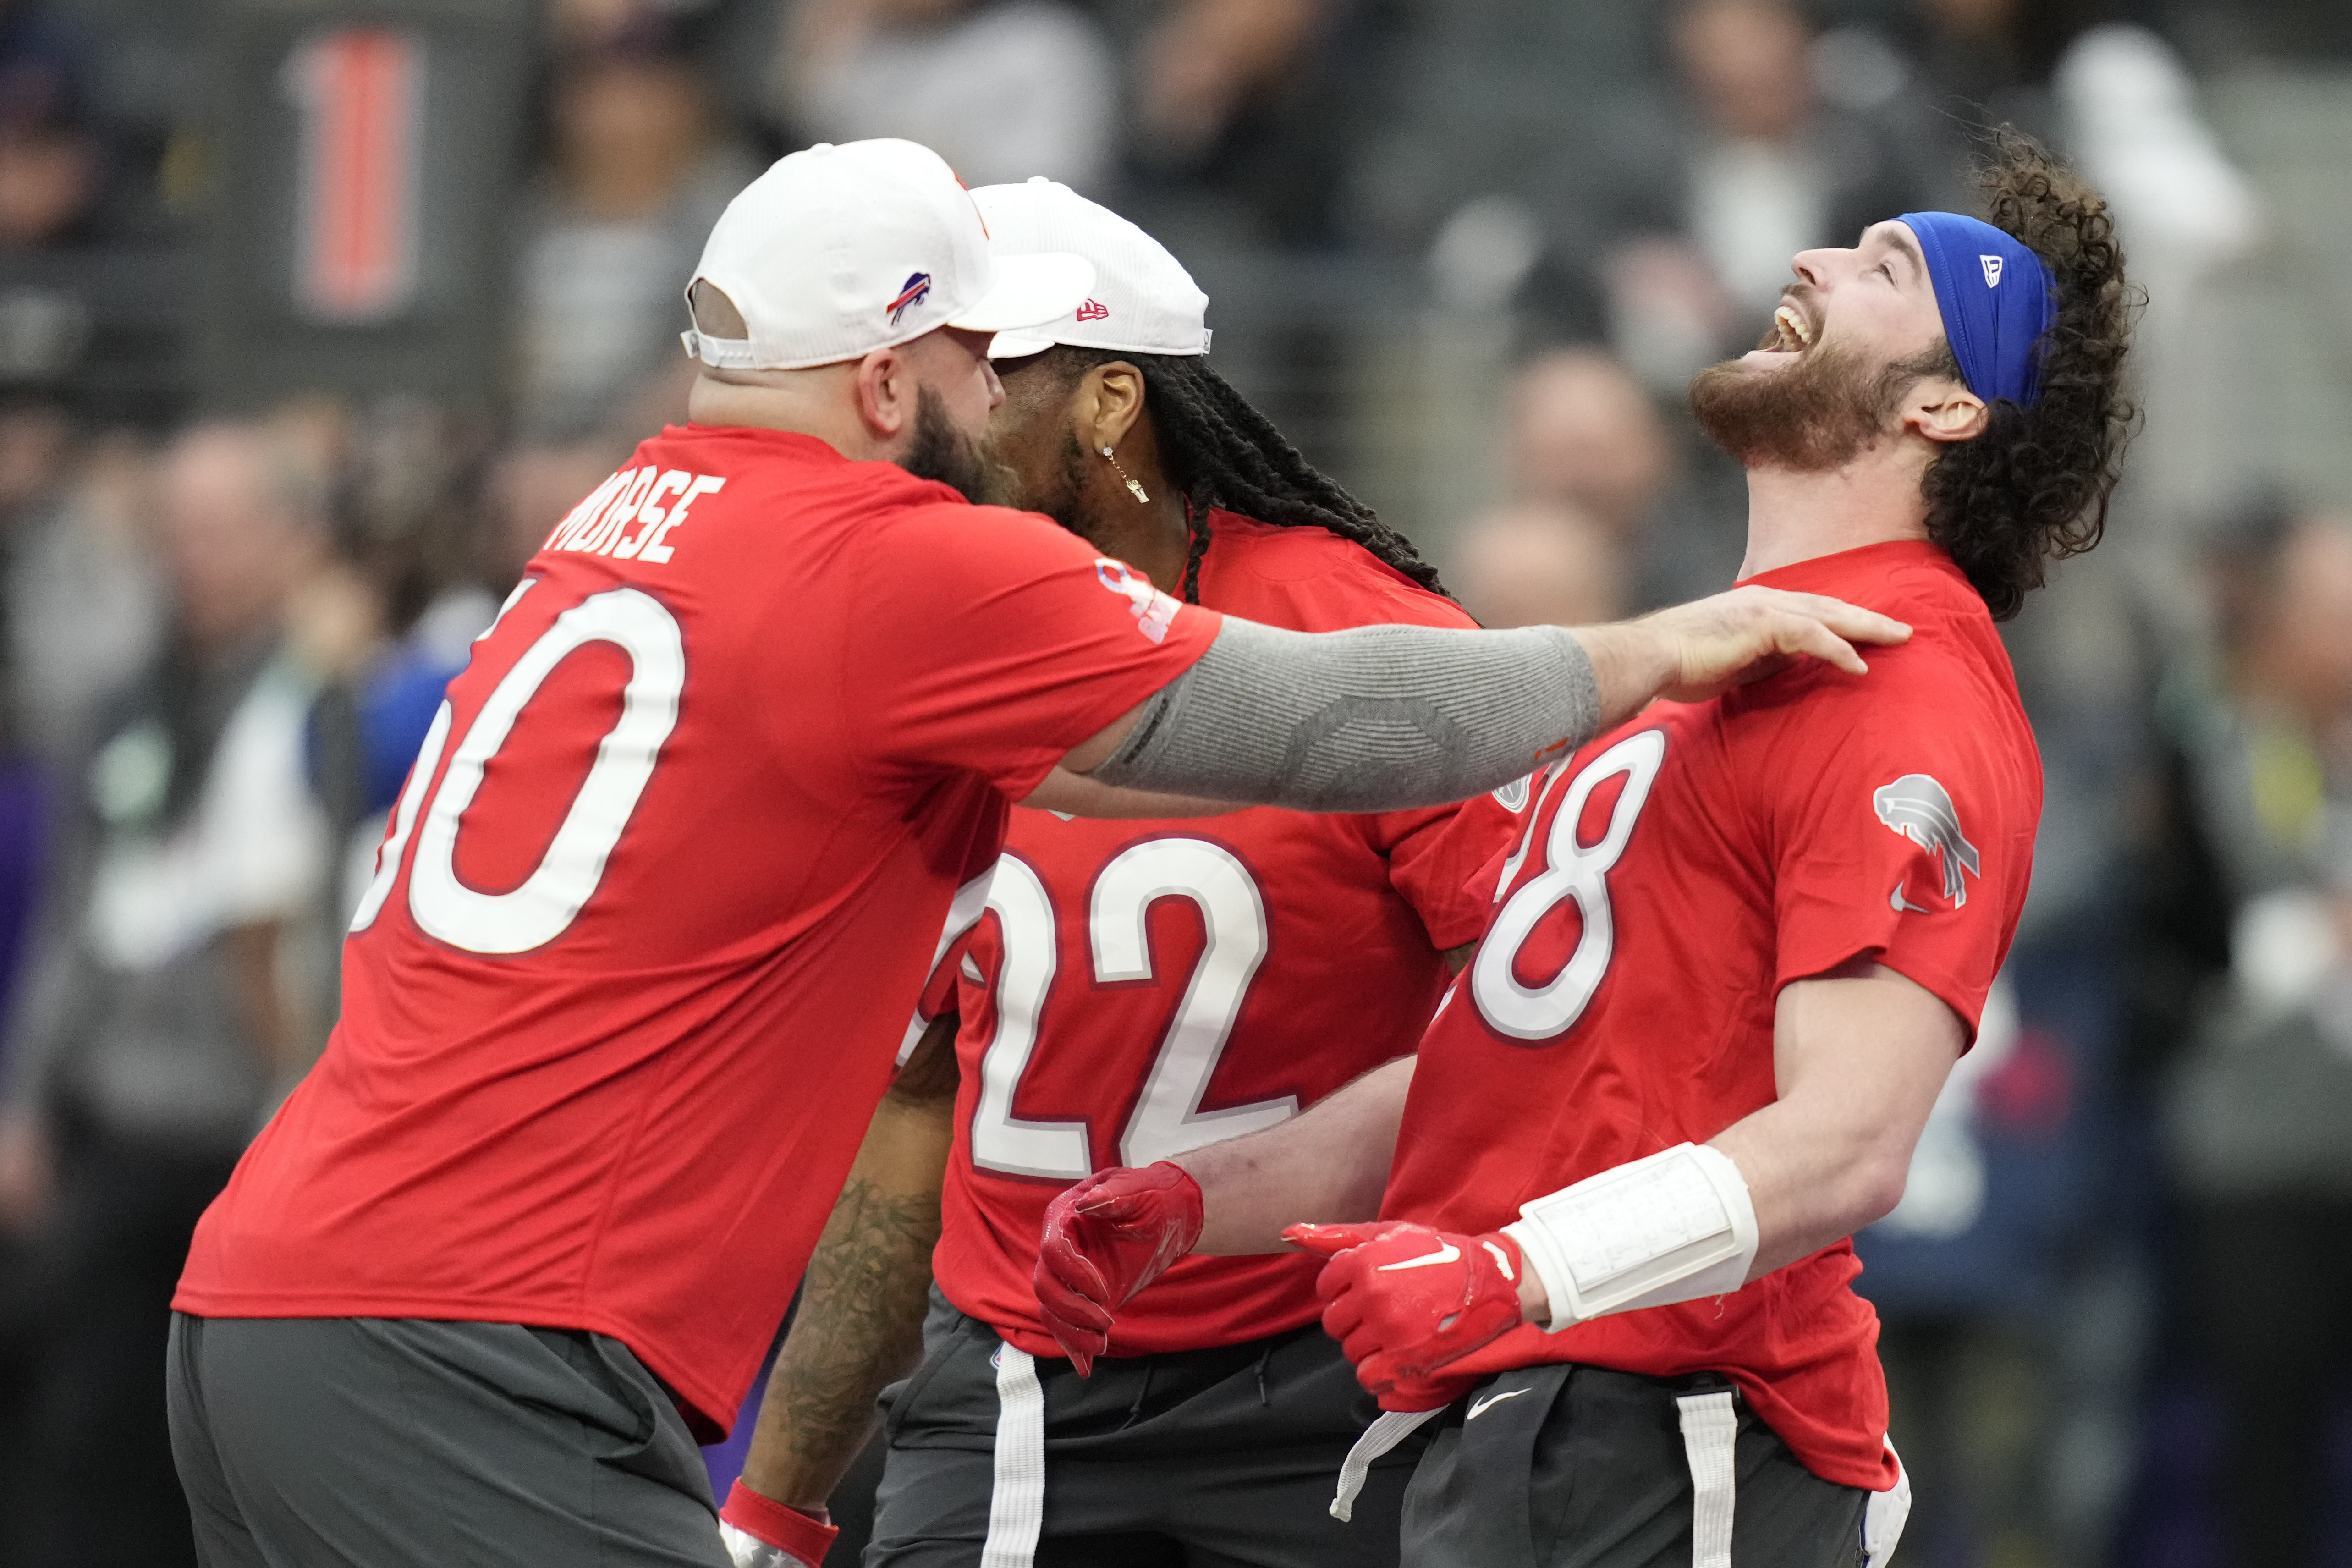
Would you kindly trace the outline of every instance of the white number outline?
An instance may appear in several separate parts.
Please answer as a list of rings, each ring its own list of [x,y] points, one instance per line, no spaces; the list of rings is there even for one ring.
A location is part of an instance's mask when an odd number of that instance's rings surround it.
[[[1086,1121],[1024,1121],[1013,1114],[1018,1089],[1041,1033],[1044,1012],[1058,971],[1059,951],[1055,913],[1049,892],[1035,869],[1010,851],[999,857],[985,907],[998,917],[1001,949],[995,984],[995,1031],[980,1064],[980,1090],[971,1131],[971,1152],[974,1166],[1007,1174],[1076,1181],[1092,1173],[1089,1130]]]
[[[1516,1039],[1549,1040],[1574,1027],[1596,993],[1613,957],[1613,918],[1606,879],[1624,852],[1664,759],[1667,741],[1664,731],[1653,728],[1612,745],[1574,778],[1555,814],[1545,845],[1545,868],[1511,896],[1490,927],[1472,966],[1471,992],[1480,1015],[1491,1027]],[[1576,948],[1558,973],[1540,986],[1522,985],[1514,969],[1521,947],[1547,914],[1572,899],[1584,922]],[[1579,842],[1580,818],[1596,787],[1620,773],[1627,778],[1601,841],[1589,847]]]
[[[412,831],[417,839],[408,890],[409,911],[422,931],[467,952],[505,956],[541,947],[567,931],[601,882],[610,855],[625,830],[677,721],[686,674],[682,632],[661,601],[634,588],[594,594],[562,614],[501,678],[458,743],[437,786],[432,781],[449,737],[452,711],[444,701],[396,807],[394,828],[379,854],[376,873],[355,912],[352,931],[367,930],[387,900]],[[565,657],[593,642],[611,642],[632,660],[618,719],[598,745],[596,755],[539,864],[520,884],[505,893],[488,894],[463,885],[453,865],[460,820],[522,710]]]
[[[1200,1110],[1250,988],[1272,945],[1263,896],[1246,865],[1229,849],[1207,840],[1178,837],[1142,840],[1120,851],[1097,872],[1088,897],[1088,939],[1094,980],[1105,984],[1153,981],[1157,974],[1149,938],[1149,910],[1162,898],[1188,899],[1201,913],[1205,941],[1121,1134],[1118,1157],[1127,1164],[1148,1164],[1215,1142],[1279,1124],[1299,1111],[1296,1094],[1206,1112]],[[1058,930],[1048,894],[1034,869],[1009,851],[1000,858],[989,906],[998,911],[1001,952],[995,983],[997,1031],[982,1058],[981,1093],[970,1132],[973,1165],[1001,1173],[1076,1181],[1092,1173],[1091,1141],[1086,1121],[1027,1121],[1013,1116],[1013,1102],[1042,1031],[1042,1011],[1058,969]],[[1009,871],[1018,879],[1020,890],[1000,897]]]
[[[1089,900],[1089,933],[1097,983],[1149,982],[1156,978],[1148,930],[1149,910],[1161,898],[1181,897],[1193,902],[1203,922],[1204,945],[1121,1135],[1121,1163],[1140,1167],[1213,1142],[1272,1127],[1298,1113],[1296,1095],[1204,1113],[1200,1109],[1254,979],[1271,946],[1263,897],[1246,865],[1229,849],[1202,838],[1173,837],[1142,841],[1123,850],[1098,872]]]

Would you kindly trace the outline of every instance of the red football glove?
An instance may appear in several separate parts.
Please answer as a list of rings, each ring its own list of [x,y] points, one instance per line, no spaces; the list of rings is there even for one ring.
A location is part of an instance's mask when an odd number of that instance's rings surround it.
[[[720,1512],[721,1536],[737,1568],[820,1568],[839,1531],[824,1521],[751,1489],[739,1478]]]
[[[1164,1160],[1145,1168],[1114,1168],[1095,1173],[1056,1195],[1046,1209],[1034,1282],[1043,1322],[1083,1376],[1090,1373],[1093,1356],[1107,1353],[1115,1310],[1192,1248],[1202,1230],[1204,1213],[1202,1189],[1183,1169]]]
[[[1318,1277],[1318,1293],[1327,1303],[1322,1325],[1355,1365],[1359,1380],[1389,1410],[1420,1410],[1438,1407],[1459,1396],[1475,1379],[1436,1376],[1443,1368],[1510,1331],[1523,1321],[1517,1285],[1526,1267],[1517,1242],[1503,1234],[1463,1235],[1408,1223],[1388,1222],[1363,1225],[1292,1226],[1283,1232],[1286,1240],[1329,1259]]]

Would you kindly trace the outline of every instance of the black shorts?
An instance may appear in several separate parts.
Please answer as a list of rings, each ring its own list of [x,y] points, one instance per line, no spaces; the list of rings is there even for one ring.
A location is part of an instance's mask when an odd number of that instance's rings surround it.
[[[1866,1506],[1873,1494],[1816,1478],[1720,1378],[1654,1379],[1587,1365],[1552,1364],[1510,1371],[1485,1382],[1440,1418],[1404,1500],[1402,1535],[1406,1568],[1690,1568],[1694,1563],[1695,1457],[1684,1436],[1685,1397],[1712,1396],[1729,1459],[1730,1563],[1766,1568],[1860,1568]]]
[[[1097,1361],[1091,1378],[1080,1379],[1066,1360],[1036,1361],[1035,1386],[1043,1396],[1043,1513],[1033,1560],[1043,1568],[1318,1568],[1321,1565],[1380,1568],[1397,1562],[1397,1523],[1405,1482],[1421,1449],[1416,1441],[1375,1468],[1348,1524],[1328,1513],[1343,1458],[1378,1411],[1335,1344],[1314,1324],[1267,1339],[1198,1352]],[[979,1563],[999,1499],[995,1449],[1001,1413],[996,1333],[935,1300],[922,1364],[909,1380],[884,1393],[888,1448],[866,1568],[971,1568]]]
[[[558,1563],[624,1568],[729,1568],[699,1450],[663,1387],[619,1342],[588,1332],[493,1323],[362,1319],[209,1319],[173,1315],[167,1385],[173,1449],[205,1568],[542,1568]]]

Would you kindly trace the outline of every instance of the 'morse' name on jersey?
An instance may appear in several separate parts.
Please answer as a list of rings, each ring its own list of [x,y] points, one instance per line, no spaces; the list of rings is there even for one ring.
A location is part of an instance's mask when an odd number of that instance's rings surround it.
[[[698,498],[724,488],[726,478],[647,465],[618,470],[577,505],[551,533],[542,547],[547,550],[588,552],[664,564],[672,559],[675,548],[665,537],[687,521],[689,508]]]

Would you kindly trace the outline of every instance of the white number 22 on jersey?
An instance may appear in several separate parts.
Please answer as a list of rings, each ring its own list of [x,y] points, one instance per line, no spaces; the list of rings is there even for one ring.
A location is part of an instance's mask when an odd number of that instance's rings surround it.
[[[1262,1130],[1297,1113],[1295,1096],[1205,1113],[1199,1110],[1252,981],[1270,945],[1263,897],[1245,866],[1225,847],[1181,837],[1147,840],[1123,850],[1098,873],[1089,898],[1088,926],[1092,976],[1097,984],[1148,981],[1156,975],[1146,923],[1150,906],[1164,896],[1188,899],[1201,911],[1206,942],[1119,1141],[1119,1160],[1141,1166],[1216,1141]],[[1044,883],[1026,863],[1008,853],[997,864],[987,905],[999,920],[1002,953],[996,984],[997,1030],[983,1058],[971,1145],[975,1166],[1008,1173],[1076,1181],[1093,1170],[1085,1122],[1026,1121],[1013,1115],[1014,1098],[1036,1043],[1059,963],[1055,912]]]
[[[428,808],[424,799],[449,738],[453,710],[442,703],[396,806],[391,835],[379,852],[376,873],[358,906],[350,930],[365,931],[382,912],[412,833],[418,833],[408,904],[418,927],[436,938],[474,953],[511,954],[540,947],[565,931],[593,893],[676,723],[687,669],[681,631],[666,605],[640,591],[625,588],[595,594],[562,613],[501,678],[457,745]],[[518,886],[506,893],[488,894],[464,885],[454,868],[459,821],[520,713],[562,661],[577,648],[600,640],[619,647],[632,662],[617,721],[598,747],[592,765],[536,868]],[[528,580],[507,603],[509,610],[531,583]]]
[[[1604,752],[1575,777],[1554,816],[1545,847],[1545,869],[1520,887],[1498,913],[1482,942],[1472,969],[1470,991],[1483,1018],[1498,1032],[1523,1040],[1547,1040],[1572,1027],[1591,1000],[1613,957],[1613,920],[1607,877],[1624,852],[1665,755],[1664,732],[1652,729],[1630,737]],[[1521,949],[1547,915],[1570,900],[1578,904],[1583,931],[1567,963],[1552,979],[1532,987],[1520,982],[1516,966]],[[1621,774],[1626,779],[1600,841],[1588,847],[1580,842],[1580,821],[1593,793],[1603,782]]]

